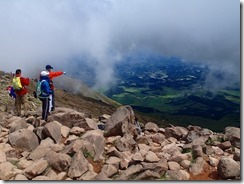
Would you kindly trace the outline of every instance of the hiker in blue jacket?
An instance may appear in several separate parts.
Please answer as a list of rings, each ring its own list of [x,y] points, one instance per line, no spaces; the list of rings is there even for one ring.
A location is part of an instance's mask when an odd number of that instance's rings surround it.
[[[52,93],[52,91],[49,84],[50,80],[49,76],[49,72],[45,71],[42,71],[40,75],[41,89],[41,94],[38,96],[39,98],[42,102],[42,119],[46,121],[46,123],[48,118],[49,112],[49,106],[50,96]]]

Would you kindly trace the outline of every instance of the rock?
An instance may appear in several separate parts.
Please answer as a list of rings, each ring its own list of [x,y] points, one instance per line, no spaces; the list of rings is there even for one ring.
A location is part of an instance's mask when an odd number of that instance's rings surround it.
[[[136,142],[130,137],[123,137],[118,139],[117,139],[114,144],[115,144],[115,146],[118,150],[122,152],[125,151],[131,151],[135,148],[136,144]]]
[[[168,170],[168,164],[166,159],[162,159],[158,162],[154,163],[141,162],[142,167],[143,165],[143,170],[149,170],[154,171],[160,174],[160,175],[164,174],[162,173]]]
[[[29,179],[31,179],[39,175],[47,168],[48,164],[48,162],[42,158],[32,164],[23,171],[25,176]]]
[[[189,131],[189,132],[185,139],[186,139],[187,143],[191,143],[192,141],[200,137],[201,136],[199,132],[195,131]]]
[[[62,153],[60,153],[50,152],[46,157],[47,160],[50,166],[51,166],[56,170],[60,172],[65,171],[68,169],[71,164],[71,160],[72,160],[70,156],[66,154]]]
[[[110,164],[108,165],[103,166],[102,171],[105,175],[106,173],[106,175],[108,178],[112,176],[118,172],[118,169],[114,166]]]
[[[238,147],[236,148],[240,148],[240,128],[234,127],[226,127],[225,129],[225,133],[224,138],[225,140],[229,140],[233,146]]]
[[[132,157],[132,158],[135,162],[139,162],[137,161],[142,162],[144,159],[140,153],[139,152],[135,153]]]
[[[165,134],[166,138],[171,137],[173,137],[177,139],[178,140],[187,136],[189,131],[185,128],[183,127],[177,126],[175,127],[169,127],[165,128]]]
[[[53,139],[56,143],[59,143],[61,140],[61,128],[57,123],[53,122],[50,122],[45,125],[43,130],[42,133],[44,137],[45,138],[49,137]]]
[[[100,130],[93,130],[86,132],[82,137],[82,139],[90,143],[91,145],[92,143],[92,150],[86,150],[88,151],[92,154],[94,161],[97,161],[102,154],[103,154],[105,145],[105,139],[103,135],[103,132]]]
[[[39,144],[38,138],[37,137],[34,133],[29,130],[25,129],[21,129],[21,130],[16,131],[10,134],[9,135],[9,141],[12,146],[17,149],[21,151],[31,151],[35,149]]]
[[[119,135],[123,137],[125,134],[129,134],[133,136],[133,137],[137,135],[137,133],[135,123],[135,116],[132,108],[130,107],[132,106],[122,106],[118,108],[115,113],[113,113],[109,119],[107,121],[105,125],[105,136],[107,137],[111,136],[115,136]]]
[[[159,129],[158,125],[152,122],[149,122],[145,124],[144,130],[150,132],[156,133],[160,130]]]
[[[57,121],[61,123],[61,124],[70,128],[74,127],[74,124],[79,124],[83,119],[87,117],[84,113],[79,112],[69,109],[63,109],[63,110],[53,115],[50,119],[50,121]]]
[[[14,171],[14,168],[17,168],[9,162],[3,162],[5,163],[0,163],[0,180],[8,180],[13,177],[17,174],[19,174]]]
[[[14,179],[15,180],[19,180],[17,181],[22,180],[28,180],[25,176],[21,174],[17,174]]]
[[[94,180],[98,180],[105,181],[110,180],[112,179],[108,178],[104,172],[101,172],[97,175],[96,176],[94,179]]]
[[[141,172],[143,169],[142,165],[138,164],[136,165],[132,165],[127,169],[120,174],[116,179],[117,180],[131,180],[133,176],[137,176],[137,173]]]
[[[98,174],[93,171],[87,171],[86,173],[81,176],[78,180],[95,180],[95,178],[96,178]]]
[[[112,165],[117,168],[119,168],[119,165],[122,160],[123,159],[121,159],[117,157],[110,157],[106,160],[106,164],[111,165]]]
[[[17,164],[18,169],[22,169],[23,170],[30,166],[33,162],[34,161],[30,161],[24,158],[20,159],[20,160]]]
[[[48,179],[49,177],[49,180],[58,180],[58,176],[54,170],[50,168],[48,168],[47,171],[46,170],[44,177],[45,175]]]
[[[197,157],[195,163],[193,163],[189,169],[189,170],[193,175],[197,175],[201,173],[203,170],[204,164],[206,163],[202,157],[198,157],[198,159]]]
[[[190,176],[189,173],[185,172],[187,171],[181,170],[176,171],[172,170],[168,170],[167,173],[167,174],[169,178],[169,180],[189,180]]]
[[[235,178],[240,176],[240,166],[237,162],[230,158],[228,158],[222,157],[219,162],[217,168],[219,176],[223,179],[235,179]]]
[[[161,178],[160,177],[160,176],[157,172],[149,171],[151,170],[147,170],[141,173],[133,179],[136,180],[153,180]]]
[[[223,150],[225,150],[231,147],[231,145],[230,141],[226,141],[224,142],[223,142],[217,145],[217,146]]]
[[[218,165],[219,161],[219,160],[213,157],[209,157],[209,162],[211,166],[216,167]]]
[[[0,163],[2,163],[6,162],[6,156],[5,152],[1,151],[0,152]]]
[[[180,165],[176,162],[174,162],[170,161],[169,163],[168,161],[168,166],[170,170],[174,170],[175,171],[180,170]]]
[[[22,119],[20,120],[12,126],[11,127],[9,132],[11,133],[21,129],[25,129],[29,126],[28,125],[24,119]]]
[[[148,152],[145,158],[145,161],[150,162],[158,162],[160,160],[157,155],[153,152],[152,151],[148,151]]]
[[[61,133],[62,137],[66,138],[66,136],[67,138],[70,132],[70,128],[65,126],[61,126]]]
[[[70,130],[70,134],[73,134],[79,136],[85,132],[85,129],[84,128],[76,127],[72,127]]]
[[[240,152],[235,152],[233,156],[233,159],[236,161],[240,161],[240,155],[241,157]]]
[[[81,151],[80,151],[76,153],[75,154],[72,158],[71,165],[69,168],[68,173],[68,177],[73,178],[77,178],[81,176],[83,174],[88,170],[88,164],[89,164],[88,162]]]
[[[51,150],[51,149],[50,147],[46,147],[42,145],[39,145],[36,149],[32,151],[28,157],[30,159],[34,161],[36,161],[40,159],[45,157]]]
[[[84,119],[78,122],[73,123],[74,128],[75,127],[79,127],[82,128],[86,131],[91,130],[97,130],[98,128],[97,123],[92,119],[88,118],[84,118]]]

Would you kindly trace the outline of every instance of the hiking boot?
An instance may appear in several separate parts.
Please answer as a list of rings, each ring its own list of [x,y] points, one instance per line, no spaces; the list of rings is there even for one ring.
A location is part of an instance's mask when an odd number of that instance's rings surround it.
[[[54,111],[56,109],[53,107],[52,106],[51,111]]]

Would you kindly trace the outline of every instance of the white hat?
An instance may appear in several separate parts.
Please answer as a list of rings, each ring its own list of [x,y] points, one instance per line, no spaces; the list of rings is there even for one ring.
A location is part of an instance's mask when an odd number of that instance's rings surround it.
[[[47,71],[42,71],[40,75],[43,76],[48,76],[49,74],[49,72]]]

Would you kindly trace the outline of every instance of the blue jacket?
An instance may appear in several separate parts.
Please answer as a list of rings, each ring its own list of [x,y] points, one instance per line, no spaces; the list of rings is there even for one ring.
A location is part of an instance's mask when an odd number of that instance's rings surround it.
[[[40,79],[40,81],[44,81],[41,83],[41,88],[42,92],[40,96],[40,98],[48,98],[53,92],[50,87],[49,83],[50,81],[49,77],[45,76],[41,76]]]

